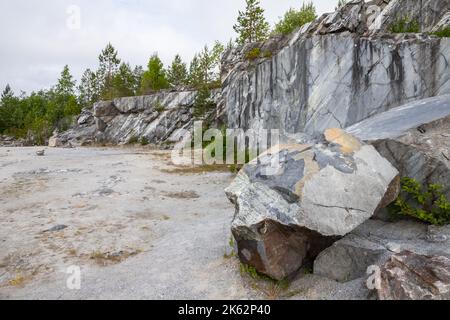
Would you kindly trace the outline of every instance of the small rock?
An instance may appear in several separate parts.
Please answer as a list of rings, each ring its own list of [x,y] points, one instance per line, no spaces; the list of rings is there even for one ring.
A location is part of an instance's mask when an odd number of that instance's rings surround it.
[[[57,225],[53,227],[52,228],[45,231],[43,232],[58,232],[63,230],[69,227],[65,225]]]
[[[39,156],[44,156],[45,154],[45,150],[40,150],[36,152],[36,155]]]

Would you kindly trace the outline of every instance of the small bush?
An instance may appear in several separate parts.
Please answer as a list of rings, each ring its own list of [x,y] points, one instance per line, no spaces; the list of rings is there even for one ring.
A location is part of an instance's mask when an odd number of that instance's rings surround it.
[[[128,142],[128,144],[135,144],[139,143],[139,138],[136,136],[134,136],[130,138]]]
[[[143,146],[145,146],[149,145],[149,139],[145,137],[142,137],[140,141],[140,144]]]
[[[158,99],[155,104],[155,105],[154,109],[159,113],[161,113],[165,111],[166,109],[166,107],[161,103],[159,99]]]
[[[450,36],[450,26],[448,27],[446,27],[436,32],[435,32],[431,34],[441,38],[449,38]]]
[[[306,24],[313,21],[317,18],[316,9],[312,1],[308,3],[303,3],[302,7],[298,10],[292,9],[292,8],[287,11],[282,19],[275,25],[274,34],[279,34],[286,35],[291,33]]]
[[[391,209],[394,213],[415,218],[434,225],[446,225],[450,223],[450,202],[442,192],[444,186],[433,184],[429,185],[426,191],[416,180],[409,178],[402,178],[402,190],[399,197]]]
[[[269,50],[265,50],[263,54],[264,58],[271,58],[273,57],[273,53]]]
[[[246,60],[255,60],[261,57],[261,49],[257,47],[247,52],[245,55]]]
[[[406,17],[398,19],[391,25],[390,30],[393,33],[419,33],[421,32],[421,28],[419,23],[417,20],[411,19],[409,17]]]

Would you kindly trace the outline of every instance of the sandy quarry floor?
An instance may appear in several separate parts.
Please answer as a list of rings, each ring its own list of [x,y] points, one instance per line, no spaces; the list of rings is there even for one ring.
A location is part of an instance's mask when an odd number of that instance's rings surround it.
[[[44,157],[36,157],[36,148],[0,148],[0,299],[254,299],[277,298],[312,299],[339,298],[347,299],[364,297],[366,293],[358,281],[344,286],[309,275],[302,276],[290,288],[241,275],[238,260],[230,258],[229,229],[234,210],[223,191],[234,176],[226,171],[208,172],[177,168],[171,165],[169,152],[135,148],[97,149],[47,149]],[[81,290],[71,290],[67,287],[68,269],[78,265],[81,269]]]

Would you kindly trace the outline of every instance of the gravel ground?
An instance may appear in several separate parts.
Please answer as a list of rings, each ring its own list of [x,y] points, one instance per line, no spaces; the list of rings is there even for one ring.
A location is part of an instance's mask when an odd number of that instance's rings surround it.
[[[234,211],[223,192],[234,176],[227,172],[205,172],[177,168],[171,165],[169,152],[135,148],[109,148],[47,149],[43,158],[36,155],[37,148],[0,148],[0,299],[275,299],[279,298],[302,299],[352,299],[365,298],[367,294],[360,281],[344,285],[310,275],[303,275],[288,288],[264,281],[251,279],[240,274],[238,260],[230,258],[229,227]],[[70,289],[67,285],[72,265],[81,269],[81,289]]]

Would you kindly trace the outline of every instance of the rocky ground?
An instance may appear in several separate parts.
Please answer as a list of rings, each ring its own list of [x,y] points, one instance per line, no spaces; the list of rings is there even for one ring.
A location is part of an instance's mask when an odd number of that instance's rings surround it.
[[[37,148],[0,148],[0,298],[6,299],[271,299],[364,299],[369,296],[361,281],[341,284],[303,272],[290,286],[251,277],[241,273],[237,259],[230,256],[230,226],[234,210],[223,192],[235,176],[226,171],[214,171],[207,169],[178,168],[171,165],[169,152],[134,148],[107,148],[47,149],[43,158],[36,155]],[[73,265],[81,267],[81,290],[68,290],[66,283],[68,277],[67,268]]]

